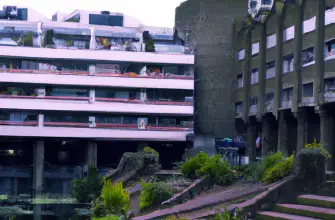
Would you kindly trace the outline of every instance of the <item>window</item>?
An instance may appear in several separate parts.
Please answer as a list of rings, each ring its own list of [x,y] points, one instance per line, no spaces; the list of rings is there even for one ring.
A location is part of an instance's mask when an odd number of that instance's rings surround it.
[[[250,106],[257,105],[257,102],[258,100],[256,96],[255,97],[251,97],[250,100]]]
[[[293,88],[286,88],[288,89],[283,89],[282,94],[282,102],[291,101],[293,100]]]
[[[75,15],[69,19],[68,19],[64,22],[70,22],[79,23],[80,21],[80,14],[77,14]]]
[[[267,63],[266,66],[266,79],[269,79],[275,77],[275,61],[271,61]]]
[[[254,69],[253,69],[251,73],[250,82],[250,84],[254,84],[258,83],[258,76],[259,72],[258,68]]]
[[[262,4],[267,5],[271,5],[273,1],[274,0],[262,0]]]
[[[289,54],[289,55],[284,56],[283,67],[283,73],[292,72],[294,69],[294,56],[293,54]]]
[[[177,120],[174,118],[159,118],[158,120],[158,124],[164,126],[170,126],[175,125],[177,124]]]
[[[118,26],[122,27],[123,25],[123,19],[124,19],[122,15],[113,15],[95,14],[89,14],[89,24],[96,25],[116,26]]]
[[[335,55],[335,39],[334,39],[332,40],[331,40],[325,43],[325,54],[326,52],[325,57],[326,57]]]
[[[288,27],[290,28],[285,29],[283,35],[284,33],[283,40],[284,42],[295,38],[294,37],[295,28],[293,25],[292,27]]]
[[[276,34],[274,34],[267,37],[267,49],[271,48],[275,46],[276,46]]]
[[[315,57],[314,56],[314,47],[313,47],[306,49],[302,51],[302,64],[305,65],[309,63],[313,62]]]
[[[46,90],[46,95],[49,96],[58,96],[75,97],[88,97],[88,89],[84,88],[75,88],[57,87],[47,87]]]
[[[236,86],[238,88],[242,88],[243,86],[243,74],[239,74],[237,77]]]
[[[313,83],[307,83],[309,84],[304,84],[303,87],[303,97],[311,97],[315,96],[312,94],[314,94],[313,89]]]
[[[241,49],[243,50],[238,51],[238,60],[243,60],[245,55],[245,49]]]
[[[271,112],[273,110],[274,98],[274,93],[272,92],[270,93],[265,94],[265,98],[264,107],[266,112]]]
[[[325,92],[335,92],[335,79],[325,79]]]
[[[258,54],[259,52],[259,42],[256,42],[252,44],[252,55],[254,56]]]
[[[237,102],[235,105],[235,116],[239,116],[242,112],[243,104],[243,102]]]
[[[107,117],[96,117],[96,122],[99,123],[106,123],[121,124],[121,118],[122,120],[121,116],[109,116]]]

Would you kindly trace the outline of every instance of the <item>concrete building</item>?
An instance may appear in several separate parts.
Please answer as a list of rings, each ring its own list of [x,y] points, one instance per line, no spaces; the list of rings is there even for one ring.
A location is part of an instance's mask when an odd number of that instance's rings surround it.
[[[250,162],[258,156],[264,155],[271,151],[282,151],[286,156],[302,149],[305,143],[312,142],[314,138],[327,148],[330,153],[334,154],[334,116],[333,112],[335,99],[332,93],[335,77],[332,63],[334,59],[334,46],[335,0],[317,0],[277,1],[273,0],[227,1],[212,0],[206,1],[188,0],[177,9],[176,22],[176,28],[179,36],[195,46],[195,136],[209,134],[216,138],[228,137],[235,134],[246,136]],[[256,138],[261,134],[262,146],[256,151]],[[332,170],[334,166],[333,158],[328,164],[327,169]],[[224,55],[230,51],[234,51],[232,57]],[[230,112],[235,108],[235,116]]]
[[[184,46],[173,43],[173,29],[148,27],[143,25],[137,19],[118,13],[81,11],[77,10],[69,15],[62,13],[56,13],[51,21],[28,8],[11,6],[0,11],[0,183],[0,194],[70,194],[70,184],[72,179],[82,177],[87,171],[88,164],[97,166],[102,174],[112,168],[116,168],[123,152],[136,151],[139,147],[150,146],[160,153],[163,168],[171,168],[172,162],[180,160],[187,144],[186,136],[193,133],[193,75],[194,57]]]

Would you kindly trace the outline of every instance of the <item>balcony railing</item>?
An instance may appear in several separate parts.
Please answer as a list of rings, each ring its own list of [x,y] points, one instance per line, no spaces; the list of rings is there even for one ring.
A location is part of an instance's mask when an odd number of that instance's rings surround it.
[[[308,105],[309,106],[314,105],[314,97],[302,97],[302,101],[301,104],[304,105]]]
[[[324,98],[325,102],[334,102],[335,100],[335,91],[329,91],[324,93]]]
[[[235,113],[235,117],[238,118],[242,118],[243,114],[241,109],[236,109]]]
[[[167,73],[163,73],[146,75],[141,75],[134,73],[121,73],[104,71],[98,72],[92,75],[89,74],[89,71],[67,70],[57,71],[59,70],[36,70],[16,69],[4,68],[0,68],[0,71],[6,73],[20,73],[41,74],[47,74],[68,75],[78,75],[89,76],[108,77],[112,77],[133,78],[142,78],[163,79],[174,79],[189,80],[193,80],[195,76],[191,75],[176,75]]]
[[[179,126],[177,125],[171,126],[153,125],[148,125],[146,128],[146,130],[160,131],[191,131],[194,129],[190,127]],[[96,128],[100,128],[119,129],[139,129],[137,124],[126,124],[108,123],[96,123]]]
[[[29,178],[32,170],[30,166],[0,166],[0,177],[14,177]]]
[[[83,174],[83,167],[81,166],[74,166],[76,167],[70,166],[60,166],[46,165],[48,166],[44,166],[44,177],[47,178],[60,178],[67,179],[82,178]]]
[[[0,120],[0,125],[4,125],[17,126],[38,126],[38,122],[36,121],[16,121],[4,120]]]

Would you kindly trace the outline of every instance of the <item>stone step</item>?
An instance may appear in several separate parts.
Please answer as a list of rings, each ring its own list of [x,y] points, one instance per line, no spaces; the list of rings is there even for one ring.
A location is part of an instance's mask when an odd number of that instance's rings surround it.
[[[335,197],[331,197],[315,195],[300,195],[299,197],[298,195],[297,201],[299,204],[304,205],[315,206],[329,208],[334,208],[335,210]]]
[[[275,207],[275,211],[279,212],[284,213],[302,216],[330,220],[334,220],[335,218],[335,209],[317,207],[313,206],[300,205],[292,204],[279,204]]]
[[[256,218],[256,220],[269,220],[273,219],[290,220],[319,220],[319,219],[307,217],[295,215],[282,213],[277,212],[265,211],[263,212],[259,212]]]

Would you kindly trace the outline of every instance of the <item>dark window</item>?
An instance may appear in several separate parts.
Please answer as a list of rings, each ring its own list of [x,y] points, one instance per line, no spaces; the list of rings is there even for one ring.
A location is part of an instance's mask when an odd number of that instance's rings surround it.
[[[284,89],[282,92],[282,101],[292,101],[293,99],[293,88],[286,88],[288,89]]]
[[[89,24],[98,25],[116,26],[123,26],[123,16],[111,15],[94,14],[90,14],[89,17]]]
[[[292,72],[294,69],[294,56],[293,54],[289,54],[289,55],[284,56],[283,67],[283,73]]]
[[[80,14],[76,14],[78,15],[75,15],[69,19],[68,19],[64,22],[70,22],[79,23],[80,21]]]
[[[302,64],[306,64],[311,62],[314,61],[314,47],[313,47],[306,49],[302,51]]]
[[[250,100],[250,106],[255,105],[257,105],[257,97],[251,97]]]
[[[18,20],[21,20],[26,21],[28,18],[28,12],[27,8],[22,8],[18,9]]]
[[[313,83],[307,83],[309,84],[304,84],[303,87],[303,97],[313,97]]]
[[[243,74],[239,74],[237,77],[236,86],[238,88],[242,88],[243,86]]]

